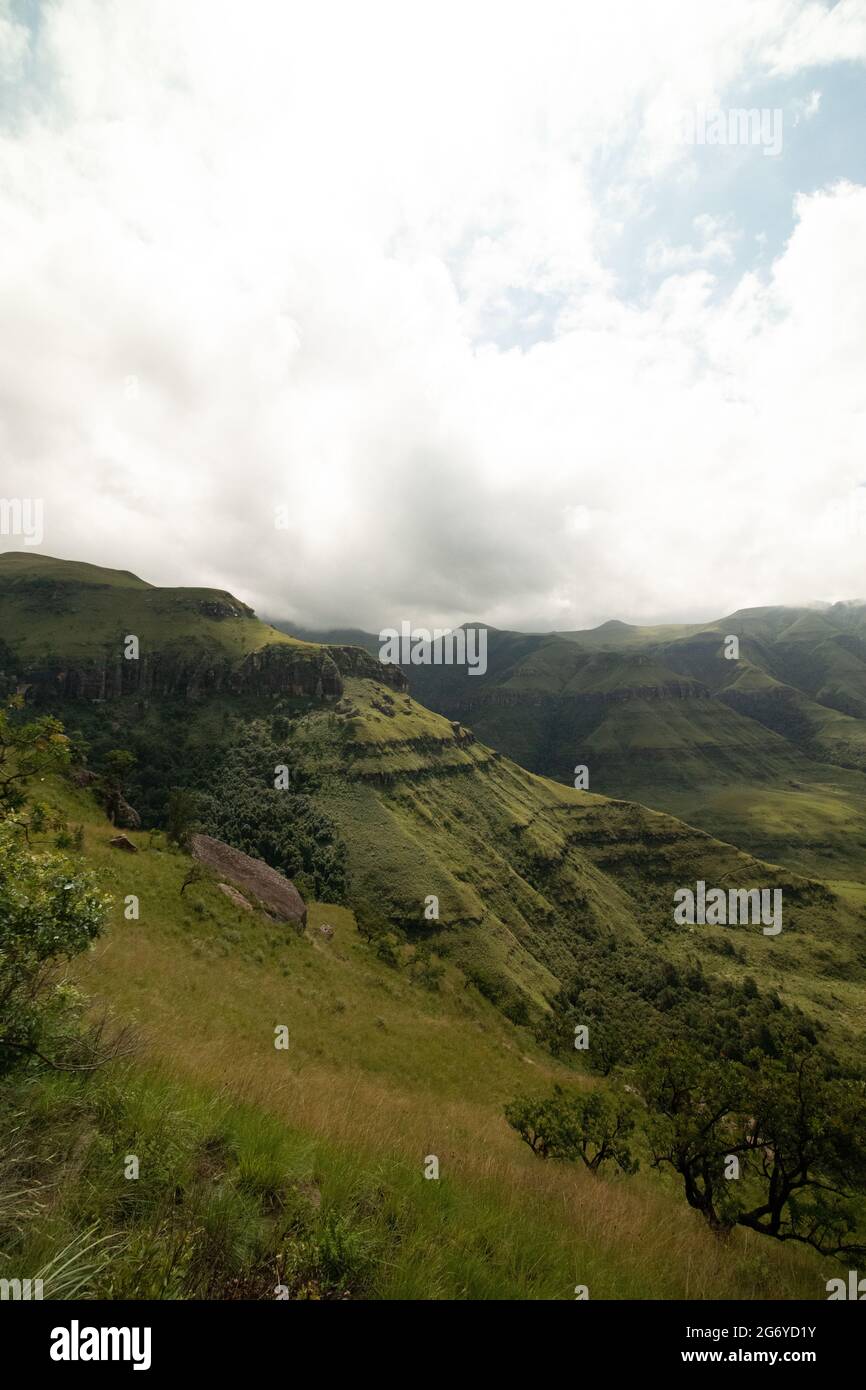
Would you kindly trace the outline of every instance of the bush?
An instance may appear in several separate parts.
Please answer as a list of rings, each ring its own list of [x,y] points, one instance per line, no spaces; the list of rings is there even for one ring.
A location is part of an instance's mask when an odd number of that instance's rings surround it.
[[[52,968],[56,962],[73,957],[87,948],[103,929],[109,899],[100,892],[93,876],[67,857],[54,853],[34,853],[25,842],[24,828],[16,816],[0,822],[0,1074],[35,1057],[56,1065],[77,1032],[76,996],[55,979]]]
[[[60,723],[52,717],[46,717],[30,723],[23,723],[16,717],[23,704],[21,697],[14,697],[0,713],[0,813],[19,811],[24,804],[27,784],[35,777],[58,771],[70,763],[69,742]]]
[[[389,933],[378,939],[376,946],[376,954],[378,958],[391,967],[397,967],[401,964],[398,950],[399,942],[393,934]]]

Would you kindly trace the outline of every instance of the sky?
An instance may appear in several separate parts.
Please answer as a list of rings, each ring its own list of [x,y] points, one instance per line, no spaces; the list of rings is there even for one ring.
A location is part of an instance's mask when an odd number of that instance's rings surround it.
[[[0,533],[0,551],[21,549],[132,570],[151,582],[226,588],[267,616],[309,627],[446,626],[471,619],[531,630],[713,618],[745,606],[866,597],[866,0],[604,0],[342,2],[275,0],[0,0],[0,498],[42,502],[43,534]]]

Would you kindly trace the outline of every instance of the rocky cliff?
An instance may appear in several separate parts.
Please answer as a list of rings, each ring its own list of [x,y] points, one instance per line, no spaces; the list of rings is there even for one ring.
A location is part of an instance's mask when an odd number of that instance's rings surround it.
[[[6,690],[19,690],[30,700],[53,698],[105,701],[124,697],[202,699],[221,693],[244,695],[283,695],[336,701],[343,693],[343,675],[369,676],[402,692],[408,685],[399,668],[383,666],[362,649],[272,645],[263,647],[240,660],[232,660],[217,650],[169,647],[128,660],[118,656],[116,647],[100,660],[71,664],[58,659],[17,670],[7,655],[4,669],[0,669],[0,682]]]
[[[335,701],[342,694],[344,676],[372,677],[401,691],[407,687],[401,672],[383,666],[368,652],[350,645],[300,642],[259,620],[251,608],[224,590],[154,587],[132,574],[39,555],[11,552],[0,556],[0,694],[20,690],[30,699],[112,700],[126,696],[197,700],[220,694],[293,696]]]

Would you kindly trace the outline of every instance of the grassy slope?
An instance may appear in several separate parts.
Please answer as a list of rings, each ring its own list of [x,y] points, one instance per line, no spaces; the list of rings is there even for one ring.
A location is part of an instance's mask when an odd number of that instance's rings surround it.
[[[315,779],[307,794],[336,824],[349,854],[350,902],[384,927],[393,925],[415,942],[435,946],[513,1016],[541,1009],[571,971],[579,933],[585,925],[652,943],[655,950],[676,960],[698,949],[717,971],[751,975],[814,1012],[830,1027],[860,1030],[858,994],[842,1005],[843,994],[862,974],[860,900],[841,861],[837,866],[838,900],[796,871],[766,864],[684,822],[635,804],[583,793],[527,772],[454,728],[449,721],[375,682],[347,678],[345,698],[336,706],[297,701],[284,749],[290,767]],[[110,746],[128,746],[132,734],[148,733],[142,757],[169,737],[183,757],[160,771],[165,785],[183,784],[183,759],[195,760],[197,749],[231,745],[243,720],[266,716],[269,706],[223,699],[195,704],[188,731],[173,704],[165,711],[166,730],[159,731],[157,701],[141,716],[137,700],[115,701],[103,715]],[[754,928],[709,927],[692,936],[672,927],[673,892],[700,879],[726,888],[776,884],[786,890],[784,932],[771,941]],[[439,921],[424,919],[425,901],[433,894],[439,899]],[[262,767],[263,786],[271,782],[273,769]],[[78,707],[69,707],[70,728],[74,728]],[[733,943],[737,957],[721,954]]]
[[[614,622],[588,632],[544,636],[490,632],[489,670],[483,678],[449,667],[417,667],[410,672],[411,691],[426,704],[464,722],[484,740],[530,769],[570,782],[575,764],[586,763],[594,789],[670,811],[758,855],[814,871],[861,880],[866,876],[866,719],[866,650],[863,606],[837,605],[827,613],[784,609],[747,610],[711,624],[676,627],[638,628]],[[724,659],[724,637],[740,636],[740,660]],[[775,803],[775,811],[763,820],[767,802]]]
[[[593,1297],[824,1296],[821,1262],[737,1235],[722,1251],[667,1183],[652,1174],[617,1183],[537,1161],[508,1129],[500,1113],[504,1099],[560,1076],[580,1085],[593,1083],[538,1052],[527,1029],[516,1027],[465,981],[482,978],[506,1007],[525,996],[538,1011],[568,971],[573,924],[583,918],[617,935],[646,940],[675,961],[700,953],[713,973],[749,974],[815,1015],[843,1050],[863,1028],[862,887],[846,882],[836,899],[793,872],[768,866],[666,815],[547,782],[454,731],[449,721],[374,682],[349,680],[338,709],[309,702],[291,728],[292,762],[317,773],[315,798],[340,826],[349,845],[353,901],[402,925],[411,941],[432,945],[446,965],[443,989],[431,994],[413,980],[409,946],[399,969],[386,966],[360,941],[350,912],[314,903],[306,941],[233,907],[212,883],[179,892],[188,861],[133,835],[143,851],[133,858],[108,849],[109,829],[89,796],[64,785],[40,790],[85,829],[86,853],[118,900],[109,935],[75,971],[90,993],[142,1027],[142,1052],[130,1079],[146,1140],[155,1112],[168,1109],[190,1142],[174,1159],[182,1179],[215,1124],[237,1131],[241,1163],[256,1168],[264,1147],[270,1166],[316,1183],[325,1217],[334,1212],[377,1256],[351,1266],[350,1293],[389,1297],[570,1297],[576,1282],[589,1282]],[[755,928],[676,930],[671,925],[672,891],[699,878],[725,886],[784,885],[785,931],[772,941]],[[121,1120],[96,1171],[75,1156],[94,1141],[70,1125],[68,1200],[59,1192],[31,1238],[49,1251],[90,1213],[101,1225],[121,1217],[94,1204],[122,1154],[144,1140]],[[203,729],[226,730],[225,701],[195,707]],[[605,694],[615,691],[618,660],[593,664]],[[149,1262],[142,1257],[134,1275],[118,1275],[114,1289],[141,1288]],[[422,1158],[437,1153],[444,1176],[439,1184],[423,1182]],[[286,1055],[273,1050],[273,1027],[282,1021],[289,1026],[293,1044]],[[119,905],[129,892],[141,898],[141,921],[125,922]],[[441,921],[425,923],[422,904],[429,893],[440,897]],[[117,701],[109,718],[138,719],[136,701]],[[329,944],[315,930],[324,919],[338,928]],[[646,699],[648,729],[659,705]],[[122,584],[138,596],[163,592]],[[118,1211],[131,1199],[121,1184]]]
[[[104,659],[107,652],[120,652],[125,634],[137,634],[144,649],[211,649],[231,659],[239,659],[270,644],[300,646],[297,640],[259,621],[250,610],[225,591],[193,588],[157,588],[124,571],[117,571],[18,552],[0,554],[0,636],[21,667],[48,662],[87,665]]]
[[[639,808],[577,793],[536,778],[454,731],[448,721],[384,687],[349,679],[339,710],[316,708],[292,724],[292,759],[316,775],[322,807],[334,817],[349,846],[355,898],[409,930],[436,942],[508,1007],[525,995],[540,1009],[570,966],[570,922],[580,917],[627,934],[655,933],[666,953],[683,949],[669,931],[672,890],[700,878],[730,886],[775,880],[767,869],[683,825]],[[788,991],[827,1011],[826,974],[843,980],[856,975],[860,898],[852,885],[862,878],[866,777],[806,761],[789,740],[714,700],[691,696],[696,682],[775,679],[754,663],[780,638],[806,647],[828,627],[826,616],[757,609],[687,633],[607,624],[595,633],[553,639],[491,631],[490,672],[512,701],[498,710],[540,730],[558,774],[567,779],[573,751],[556,745],[534,702],[552,689],[570,694],[583,683],[592,698],[592,725],[575,731],[575,743],[591,767],[592,787],[622,786],[629,796],[674,809],[682,818],[775,860],[839,882],[838,929],[828,949],[824,943],[826,906],[800,903],[770,955],[765,938],[742,932],[742,967],[788,979]],[[10,612],[25,624],[31,607],[37,615],[26,642],[102,642],[101,613],[117,627],[126,602],[167,606],[179,626],[152,610],[153,632],[233,645],[236,629],[248,645],[279,637],[228,595],[195,590],[159,590],[127,574],[14,552],[0,557],[1,638],[15,642],[6,621]],[[195,723],[205,743],[231,735],[231,700],[197,705]],[[741,630],[750,655],[737,664],[721,658],[718,636],[731,626]],[[134,728],[158,716],[119,700],[108,716],[123,744],[122,709]],[[203,595],[242,614],[236,618],[210,619],[199,607]],[[858,608],[832,618],[847,640],[857,641]],[[440,898],[441,921],[425,923],[422,908],[431,893]],[[82,612],[51,613],[52,594],[62,610],[80,592]],[[452,668],[421,669],[431,679],[460,679]],[[163,775],[174,784],[183,771],[169,767]],[[477,690],[475,678],[463,676],[464,686]]]
[[[578,792],[533,775],[462,736],[446,720],[373,682],[348,680],[343,712],[313,707],[293,722],[290,746],[291,765],[315,770],[320,783],[312,798],[337,821],[350,851],[351,899],[404,929],[412,940],[432,943],[467,972],[484,971],[507,1004],[525,993],[539,1008],[571,968],[573,931],[581,920],[634,939],[652,938],[661,953],[677,958],[698,949],[714,959],[724,942],[735,941],[738,957],[717,966],[778,985],[783,996],[806,1003],[830,1026],[861,1027],[857,991],[842,1011],[830,993],[861,974],[859,901],[835,900],[796,873],[761,863],[683,823],[642,807]],[[671,927],[672,891],[699,878],[724,886],[776,884],[786,889],[785,931],[773,942],[751,928],[707,928],[696,936],[685,936]],[[424,903],[432,893],[440,899],[440,921],[424,920]]]
[[[202,1221],[226,1224],[226,1203],[248,1202],[249,1191],[300,1186],[317,1194],[316,1226],[342,1231],[336,1263],[346,1266],[349,1296],[428,1298],[572,1298],[575,1283],[588,1283],[593,1298],[822,1297],[828,1271],[819,1260],[739,1233],[722,1249],[666,1182],[644,1172],[627,1181],[596,1179],[575,1168],[539,1163],[504,1123],[501,1104],[519,1090],[593,1082],[540,1052],[526,1030],[514,1027],[449,967],[440,993],[429,993],[377,959],[357,935],[351,912],[324,904],[312,904],[307,939],[234,907],[211,882],[180,892],[188,860],[135,834],[141,853],[125,857],[107,846],[111,832],[85,794],[65,785],[42,788],[44,797],[85,828],[86,854],[117,901],[109,931],[74,972],[89,993],[141,1028],[140,1057],[122,1081],[127,1100],[110,1145],[113,1153],[171,1151],[173,1167],[163,1180],[194,1201],[203,1158],[229,1138],[238,1163],[233,1173],[211,1177]],[[148,1223],[151,1177],[147,1160],[134,1192],[120,1178],[117,1158],[88,1149],[94,1138],[71,1125],[51,1170],[64,1174],[24,1247],[32,1269],[92,1219],[101,1234],[123,1228],[128,1243],[90,1283],[91,1292],[172,1294],[172,1272],[162,1268]],[[62,1117],[86,1084],[62,1078],[46,1084],[42,1102]],[[125,921],[121,903],[129,892],[141,899],[140,921]],[[421,1172],[426,1154],[439,1156],[441,1180],[426,1183]],[[274,1051],[273,1027],[286,1022],[292,1043],[287,1053]],[[250,1294],[268,1297],[275,1275],[268,1268]],[[325,921],[337,929],[329,942],[316,929]]]

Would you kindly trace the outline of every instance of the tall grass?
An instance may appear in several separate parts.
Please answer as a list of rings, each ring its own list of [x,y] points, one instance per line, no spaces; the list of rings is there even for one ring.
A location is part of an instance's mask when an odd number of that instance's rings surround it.
[[[124,1062],[95,1078],[35,1077],[18,1083],[11,1101],[31,1117],[26,1128],[29,1191],[39,1193],[38,1220],[0,1222],[0,1277],[44,1277],[46,1298],[254,1298],[337,1299],[570,1299],[577,1284],[588,1284],[592,1298],[821,1297],[820,1263],[799,1252],[766,1248],[745,1233],[723,1246],[655,1184],[599,1179],[566,1166],[539,1162],[528,1153],[492,1151],[472,1163],[444,1160],[440,1180],[425,1181],[421,1159],[407,1156],[379,1112],[377,1133],[368,1130],[364,1143],[314,1137],[268,1108],[193,1084],[164,1069]],[[133,1153],[140,1159],[138,1179],[124,1177],[124,1162]],[[49,1106],[62,1132],[43,1121]],[[19,1175],[7,1170],[4,1181],[14,1185]]]

